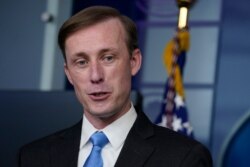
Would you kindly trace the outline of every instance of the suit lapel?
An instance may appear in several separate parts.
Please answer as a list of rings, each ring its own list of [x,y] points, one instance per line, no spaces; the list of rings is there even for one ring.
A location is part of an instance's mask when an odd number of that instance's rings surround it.
[[[57,166],[64,167],[76,167],[77,165],[79,149],[80,141],[81,129],[82,121],[80,121],[80,122],[71,128],[70,128],[56,137],[60,138],[58,139],[56,143],[52,143],[56,146],[55,147],[51,147],[51,152],[50,150],[51,156],[50,154],[51,160],[51,166],[54,167],[59,167]]]
[[[130,131],[126,139],[123,147],[117,161],[115,165],[115,167],[135,166],[138,167],[143,166],[143,165],[153,152],[154,151],[154,147],[150,145],[147,141],[147,138],[151,137],[154,133],[153,128],[151,123],[142,111],[137,113],[138,115],[136,121]]]

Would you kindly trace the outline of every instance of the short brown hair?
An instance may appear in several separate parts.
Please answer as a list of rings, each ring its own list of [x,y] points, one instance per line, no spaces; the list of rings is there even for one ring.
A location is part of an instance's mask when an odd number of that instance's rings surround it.
[[[74,15],[64,22],[59,31],[58,38],[58,43],[61,50],[63,54],[64,59],[66,62],[65,47],[65,42],[68,37],[73,33],[81,29],[86,28],[93,25],[112,18],[118,18],[121,22],[125,30],[126,35],[125,40],[126,38],[126,43],[130,56],[134,50],[134,49],[138,48],[138,42],[137,31],[135,23],[129,18],[127,16],[123,15],[117,10],[111,7],[103,6],[93,6],[84,9]]]

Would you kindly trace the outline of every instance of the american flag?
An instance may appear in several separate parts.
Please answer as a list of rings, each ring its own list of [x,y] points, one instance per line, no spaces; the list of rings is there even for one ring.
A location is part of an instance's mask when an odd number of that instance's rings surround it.
[[[183,73],[186,57],[186,53],[189,48],[189,32],[185,30],[180,30],[182,31],[178,31],[176,37],[171,40],[167,45],[164,51],[163,57],[164,59],[164,63],[168,72],[168,76],[163,97],[161,111],[155,122],[157,124],[161,126],[169,128],[184,135],[188,136],[193,137],[193,129],[189,122],[188,117],[187,108],[185,102],[184,88],[182,79]]]

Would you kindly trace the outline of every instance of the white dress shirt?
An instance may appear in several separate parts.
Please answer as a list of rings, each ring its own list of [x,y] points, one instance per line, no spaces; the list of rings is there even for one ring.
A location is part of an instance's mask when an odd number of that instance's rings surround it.
[[[131,106],[130,110],[121,117],[103,129],[99,130],[95,129],[93,126],[83,114],[83,119],[81,136],[80,147],[78,157],[78,167],[83,167],[84,164],[91,151],[92,147],[92,143],[89,139],[94,132],[98,131],[102,131],[107,137],[109,141],[109,143],[103,147],[101,155],[102,155],[103,161],[103,167],[113,167],[115,164],[122,148],[124,144],[124,142],[128,134],[136,119],[137,115],[134,107],[132,103],[131,102]]]

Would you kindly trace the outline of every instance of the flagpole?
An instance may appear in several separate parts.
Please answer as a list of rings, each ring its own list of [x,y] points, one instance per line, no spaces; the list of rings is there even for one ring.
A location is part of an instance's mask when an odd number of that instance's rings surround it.
[[[179,9],[178,24],[178,30],[180,30],[187,29],[188,27],[188,21],[189,11],[190,7],[194,4],[195,0],[176,0],[177,2],[178,7]]]
[[[194,4],[195,0],[175,0],[179,8],[179,12],[177,28],[175,36],[167,43],[164,49],[163,58],[163,62],[166,68],[168,76],[166,84],[162,102],[161,111],[155,122],[159,125],[173,130],[180,133],[188,136],[193,138],[193,129],[190,123],[189,124],[187,109],[185,102],[185,93],[183,83],[183,72],[185,64],[186,57],[186,53],[189,49],[189,44],[190,38],[188,30],[188,19],[189,11],[190,7]]]
[[[173,38],[174,44],[174,46],[172,52],[173,59],[172,60],[172,67],[170,70],[168,81],[167,80],[168,88],[169,88],[166,96],[166,104],[165,108],[166,118],[167,119],[166,124],[165,126],[171,129],[173,129],[173,123],[174,119],[173,118],[174,114],[173,109],[174,111],[174,100],[175,96],[171,96],[175,94],[176,90],[175,85],[176,85],[176,81],[175,76],[177,65],[177,61],[180,48],[180,40],[178,36],[178,33],[181,31],[188,31],[188,19],[189,9],[191,5],[192,0],[176,0],[179,10],[178,22],[177,31],[177,35]]]

